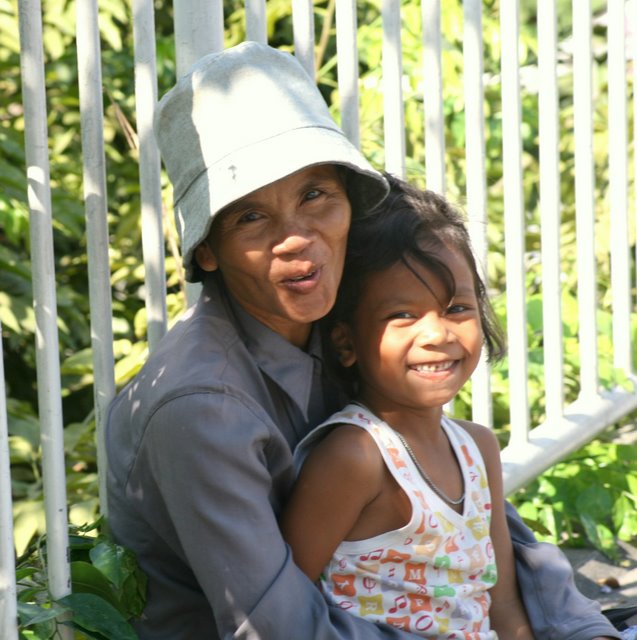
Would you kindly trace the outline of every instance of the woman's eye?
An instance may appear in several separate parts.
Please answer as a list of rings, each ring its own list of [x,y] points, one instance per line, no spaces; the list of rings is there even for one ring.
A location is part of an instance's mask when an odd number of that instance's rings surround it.
[[[321,195],[321,191],[318,189],[310,189],[305,195],[305,200],[313,200],[317,198]]]
[[[241,223],[249,223],[260,219],[261,215],[256,211],[248,211],[240,215],[238,222]]]

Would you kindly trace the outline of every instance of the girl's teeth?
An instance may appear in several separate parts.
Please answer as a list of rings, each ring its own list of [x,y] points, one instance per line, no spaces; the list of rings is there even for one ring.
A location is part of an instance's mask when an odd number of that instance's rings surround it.
[[[447,362],[432,364],[424,364],[415,366],[414,369],[419,372],[437,372],[444,371],[450,369],[453,365],[454,361],[445,361]]]

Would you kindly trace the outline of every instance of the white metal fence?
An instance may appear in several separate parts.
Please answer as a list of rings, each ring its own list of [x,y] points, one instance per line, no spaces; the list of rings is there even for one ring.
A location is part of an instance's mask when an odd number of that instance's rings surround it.
[[[600,389],[598,365],[595,174],[593,153],[592,18],[591,0],[573,0],[571,49],[573,66],[575,183],[580,362],[580,396],[565,407],[561,300],[560,221],[561,201],[558,60],[556,0],[529,1],[537,10],[539,53],[537,72],[540,162],[541,248],[546,419],[541,425],[531,424],[527,390],[528,370],[526,302],[526,213],[522,176],[520,73],[518,58],[519,0],[500,0],[500,23],[503,160],[504,252],[506,264],[511,439],[503,454],[506,491],[513,491],[637,407],[637,395],[629,388]],[[67,522],[53,248],[40,0],[19,0],[28,191],[37,336],[39,406],[45,481],[50,589],[54,598],[69,593]],[[97,0],[77,0],[77,41],[84,163],[84,189],[89,261],[92,336],[99,466],[106,467],[102,430],[107,405],[115,393],[108,254],[106,174],[102,130],[102,88]],[[627,47],[626,35],[637,18],[631,1],[608,0],[604,16],[607,25],[608,113],[608,141],[613,365],[632,381],[633,373],[630,316],[633,308],[630,253],[629,166],[628,114],[633,108],[626,62],[636,59],[637,38]],[[157,94],[153,0],[133,0],[137,130],[140,148],[141,210],[146,281],[149,343],[151,350],[166,330],[165,283],[159,158],[150,127]],[[463,15],[466,204],[474,247],[482,263],[487,264],[487,184],[485,158],[482,0],[464,0]],[[423,122],[427,187],[445,193],[446,185],[441,19],[446,5],[438,0],[422,0],[422,63],[425,82]],[[398,0],[377,0],[381,7],[385,169],[405,176],[405,154],[401,4]],[[224,46],[222,0],[174,0],[177,72],[182,73],[199,57]],[[17,638],[6,410],[3,372],[0,368],[0,637],[10,640]],[[359,144],[359,96],[357,42],[357,3],[353,0],[335,2],[341,123],[349,138]],[[314,16],[312,0],[293,0],[294,51],[310,74],[314,74]],[[484,362],[473,378],[473,419],[491,425],[490,375]],[[246,0],[246,38],[265,42],[267,7],[265,0]],[[105,483],[99,482],[103,506]]]

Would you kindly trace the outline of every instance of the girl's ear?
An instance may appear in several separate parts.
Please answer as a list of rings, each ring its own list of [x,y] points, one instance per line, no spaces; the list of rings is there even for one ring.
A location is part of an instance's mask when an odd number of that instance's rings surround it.
[[[345,367],[350,367],[354,365],[357,359],[355,351],[350,327],[346,323],[340,322],[332,329],[330,337],[337,354],[338,359],[341,365]]]
[[[212,249],[207,242],[203,242],[195,248],[195,259],[200,268],[204,271],[211,272],[218,269],[218,262]]]

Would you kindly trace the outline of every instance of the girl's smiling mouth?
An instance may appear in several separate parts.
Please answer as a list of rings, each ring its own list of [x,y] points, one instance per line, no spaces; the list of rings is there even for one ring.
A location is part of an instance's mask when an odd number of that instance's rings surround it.
[[[437,373],[447,371],[455,365],[457,361],[455,360],[446,360],[446,361],[431,363],[424,363],[416,365],[411,365],[409,368],[419,373]]]

